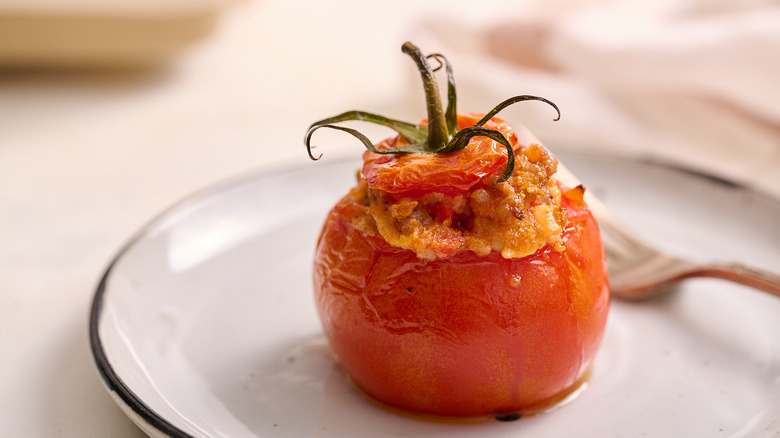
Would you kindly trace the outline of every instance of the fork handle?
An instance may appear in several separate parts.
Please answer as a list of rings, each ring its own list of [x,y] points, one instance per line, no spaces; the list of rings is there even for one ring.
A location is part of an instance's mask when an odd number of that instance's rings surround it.
[[[691,272],[691,276],[719,278],[755,288],[780,298],[780,275],[764,270],[751,267],[736,263],[714,263],[700,267],[695,272]]]

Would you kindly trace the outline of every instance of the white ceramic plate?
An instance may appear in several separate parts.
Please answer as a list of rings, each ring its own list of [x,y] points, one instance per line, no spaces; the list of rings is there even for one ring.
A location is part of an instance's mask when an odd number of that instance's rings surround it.
[[[614,302],[605,338],[588,384],[577,398],[549,413],[512,422],[448,423],[423,422],[386,412],[356,395],[335,366],[321,332],[311,298],[310,263],[320,224],[331,205],[352,185],[357,164],[320,162],[299,169],[241,180],[201,193],[172,208],[140,232],[114,260],[99,286],[92,309],[91,340],[96,363],[110,393],[128,415],[151,436],[194,437],[371,437],[704,436],[778,436],[780,432],[780,300],[718,280],[690,280],[676,294],[641,304]],[[561,154],[562,160],[623,219],[648,240],[678,254],[695,259],[717,258],[738,260],[769,269],[780,270],[780,203],[723,182],[664,166],[611,158]]]

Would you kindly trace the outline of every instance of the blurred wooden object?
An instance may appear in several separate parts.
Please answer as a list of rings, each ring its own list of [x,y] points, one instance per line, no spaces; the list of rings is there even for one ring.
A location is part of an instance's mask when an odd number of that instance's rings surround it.
[[[215,27],[221,7],[221,0],[168,0],[164,1],[136,0],[70,0],[66,2],[53,0],[0,0],[0,68],[123,68],[142,67],[162,62],[186,46],[211,32]]]

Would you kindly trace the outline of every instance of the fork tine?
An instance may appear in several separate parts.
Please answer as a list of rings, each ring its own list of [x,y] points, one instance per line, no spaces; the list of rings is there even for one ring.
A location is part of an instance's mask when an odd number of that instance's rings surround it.
[[[638,239],[613,216],[605,205],[590,190],[586,190],[584,198],[599,227],[607,259],[612,294],[625,299],[636,300],[648,297],[652,291],[654,296],[660,290],[667,290],[671,281],[692,265],[664,254]],[[574,186],[582,184],[565,166],[559,164],[557,178],[566,185]]]
[[[780,275],[775,273],[735,263],[714,263],[699,265],[666,254],[638,239],[614,218],[604,205],[591,191],[585,190],[585,200],[598,223],[601,233],[606,255],[612,294],[621,298],[631,300],[640,300],[659,295],[671,289],[673,285],[682,280],[695,277],[712,277],[739,283],[780,297]],[[581,185],[580,181],[563,165],[559,163],[557,179],[572,188]]]

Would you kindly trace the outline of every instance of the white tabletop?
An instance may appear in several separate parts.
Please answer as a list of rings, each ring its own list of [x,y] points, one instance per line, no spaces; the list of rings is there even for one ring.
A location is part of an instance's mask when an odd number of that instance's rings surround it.
[[[407,106],[401,99],[420,90],[406,91],[414,70],[399,49],[403,41],[417,37],[423,21],[434,14],[476,19],[499,16],[509,0],[454,7],[450,1],[419,2],[414,0],[379,3],[350,0],[331,2],[295,2],[276,0],[235,1],[226,8],[215,33],[193,45],[163,68],[133,73],[49,73],[17,72],[0,74],[0,342],[0,436],[29,437],[144,437],[116,406],[103,387],[92,360],[87,337],[88,312],[95,288],[107,264],[133,232],[169,205],[210,184],[247,172],[286,166],[311,166],[301,142],[310,122],[350,109],[365,109],[412,121],[424,117],[422,98]],[[360,154],[361,146],[353,142],[324,146],[318,150],[328,158]]]

